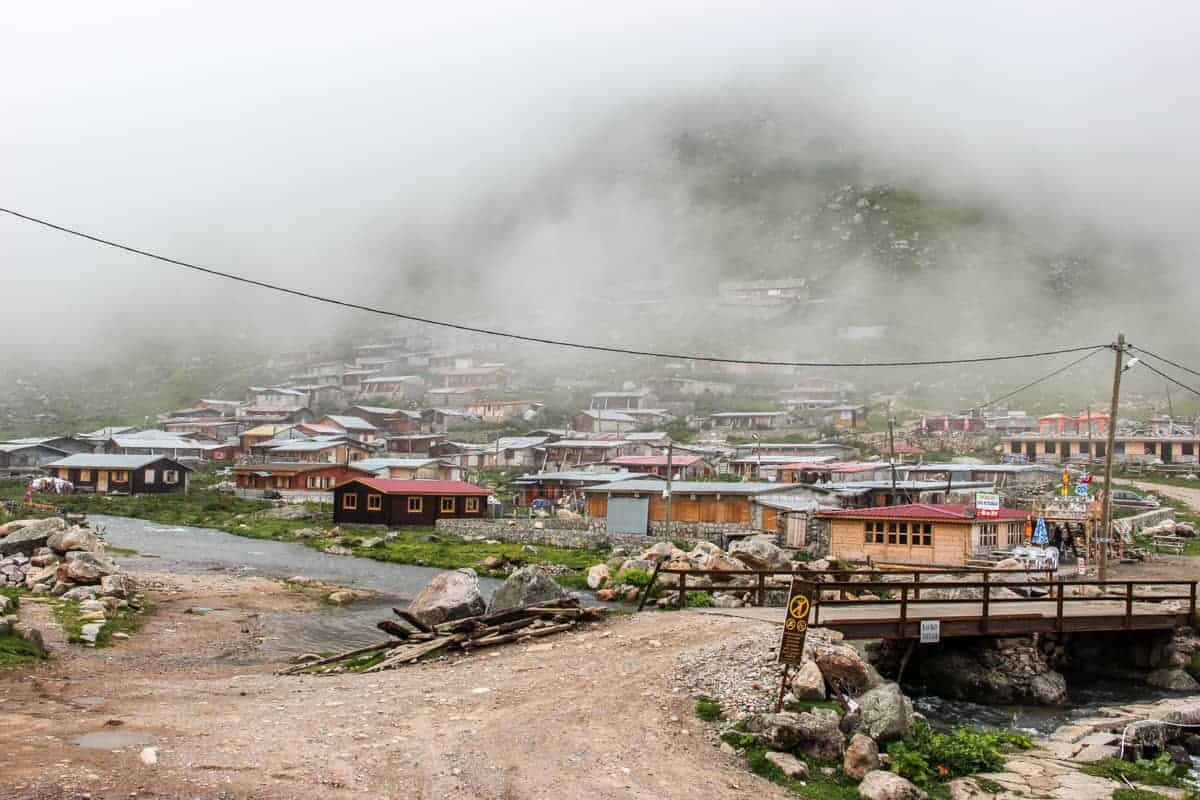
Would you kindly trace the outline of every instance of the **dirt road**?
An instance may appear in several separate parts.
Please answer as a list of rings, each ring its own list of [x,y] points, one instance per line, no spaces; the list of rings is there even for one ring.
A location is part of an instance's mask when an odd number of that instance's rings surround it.
[[[1195,513],[1200,513],[1200,488],[1181,487],[1151,482],[1131,480],[1114,480],[1115,484],[1132,486],[1140,490],[1154,492],[1188,504]]]
[[[7,798],[380,798],[688,798],[786,798],[781,789],[748,773],[737,760],[714,747],[711,728],[694,717],[691,700],[672,688],[671,674],[680,651],[718,641],[757,623],[678,612],[625,617],[534,644],[505,647],[456,660],[419,665],[380,674],[278,678],[259,652],[258,613],[305,608],[310,601],[264,579],[159,576],[158,611],[130,641],[102,650],[67,649],[47,668],[0,675],[0,796]],[[143,747],[156,747],[158,763],[147,767],[138,757]],[[100,746],[120,749],[86,749],[76,742],[89,733]],[[207,615],[186,614],[187,607],[213,607]]]

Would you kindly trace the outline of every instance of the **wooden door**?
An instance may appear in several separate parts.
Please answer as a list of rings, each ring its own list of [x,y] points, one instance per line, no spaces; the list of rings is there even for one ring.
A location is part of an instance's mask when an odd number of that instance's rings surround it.
[[[108,471],[100,470],[97,473],[97,479],[96,486],[97,492],[106,492],[108,488],[108,483],[109,475]]]

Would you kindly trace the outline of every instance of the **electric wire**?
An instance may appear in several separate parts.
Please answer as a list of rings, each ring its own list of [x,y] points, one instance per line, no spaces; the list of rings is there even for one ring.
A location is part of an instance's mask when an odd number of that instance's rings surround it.
[[[1150,357],[1154,358],[1167,364],[1197,376],[1200,376],[1200,371],[1191,368],[1139,347],[1133,345],[1129,345],[1130,348]]]
[[[1151,371],[1173,384],[1188,391],[1200,397],[1200,391],[1188,385],[1183,383],[1143,360],[1141,364]]]
[[[1051,372],[1012,391],[969,409],[961,413],[968,414],[982,410],[1011,398],[1029,389],[1058,376],[1095,355],[1100,350],[1094,350]]]
[[[180,260],[97,236],[11,209],[0,207],[0,211],[13,217],[99,244],[190,270],[314,301],[433,326],[539,344],[590,351],[676,360],[774,367],[853,368],[940,366],[995,362],[1037,358],[1109,348],[1107,344],[1070,347],[1034,352],[945,359],[889,361],[835,362],[744,359],[703,355],[648,351],[555,339],[467,325],[448,321],[422,317],[307,292]]]

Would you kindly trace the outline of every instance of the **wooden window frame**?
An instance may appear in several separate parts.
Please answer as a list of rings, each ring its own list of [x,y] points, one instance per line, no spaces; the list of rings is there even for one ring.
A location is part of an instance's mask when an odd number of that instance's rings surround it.
[[[357,502],[358,498],[357,494],[350,492],[343,495],[341,506],[341,510],[354,511],[358,510],[358,506]]]
[[[418,514],[423,512],[423,497],[419,496],[408,496],[406,505],[407,513],[412,514]]]
[[[163,471],[163,482],[169,484],[175,484],[179,483],[179,470],[167,469]]]
[[[921,523],[921,543],[917,545],[916,540],[915,525],[914,528],[914,545],[924,547],[933,547],[933,527],[931,523]]]
[[[129,483],[129,473],[125,470],[114,470],[110,472],[110,483]]]
[[[444,514],[454,514],[457,506],[455,497],[441,497],[439,504],[439,513]],[[450,508],[446,508],[448,504]]]
[[[92,482],[93,478],[91,469],[81,469],[79,472],[79,476],[78,480],[81,482]]]
[[[156,481],[157,471],[153,469],[144,469],[144,480],[146,484],[154,484]]]
[[[476,497],[469,497],[465,499],[465,512],[470,513],[478,513],[480,509],[480,498]]]
[[[897,543],[900,546],[908,546],[908,530],[909,526],[907,522],[900,522],[898,526],[899,528]]]
[[[894,545],[897,543],[897,533],[898,525],[894,522],[889,522],[887,525],[887,544]]]
[[[383,511],[383,502],[381,494],[372,493],[367,495],[367,511]]]
[[[874,524],[871,520],[864,523],[865,531],[865,535],[864,542],[871,545],[874,541]]]

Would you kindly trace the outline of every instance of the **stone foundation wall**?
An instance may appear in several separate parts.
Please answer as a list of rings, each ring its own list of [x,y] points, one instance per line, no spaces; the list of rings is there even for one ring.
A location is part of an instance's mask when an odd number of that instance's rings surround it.
[[[589,524],[586,520],[535,519],[483,520],[456,519],[439,519],[435,524],[436,529],[452,535],[465,536],[478,536],[511,543],[573,548],[592,548],[623,547],[633,552],[640,552],[659,540],[654,536],[634,534],[609,534],[605,528],[603,522]],[[675,539],[692,545],[695,541],[685,536],[675,535]],[[535,527],[540,522],[542,527]]]
[[[1129,517],[1115,521],[1114,526],[1121,535],[1131,535],[1140,531],[1145,528],[1153,526],[1165,521],[1174,521],[1175,517],[1174,509],[1166,507],[1148,511]]]

